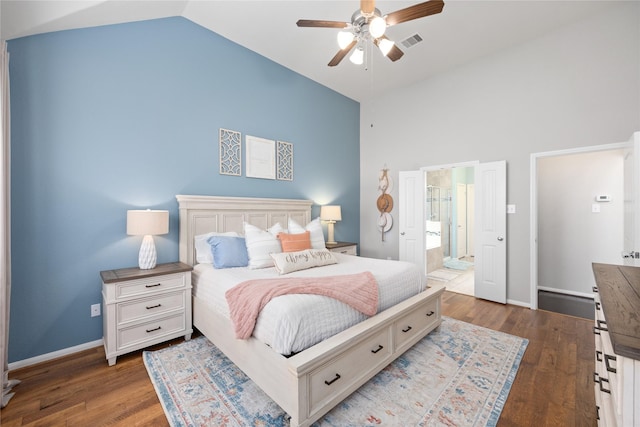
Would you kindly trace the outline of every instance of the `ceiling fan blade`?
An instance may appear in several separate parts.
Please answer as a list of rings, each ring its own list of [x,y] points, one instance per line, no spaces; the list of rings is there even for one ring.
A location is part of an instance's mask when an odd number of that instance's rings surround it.
[[[412,20],[432,15],[440,13],[444,7],[444,1],[440,0],[432,0],[389,13],[386,17],[387,26],[391,26]]]
[[[404,52],[396,46],[395,42],[392,47],[386,56],[392,61],[394,62],[400,59],[404,54]],[[378,48],[380,40],[385,39],[389,39],[384,35],[379,38],[374,40],[374,43]]]
[[[338,65],[344,58],[353,48],[357,43],[357,40],[353,40],[348,46],[338,52],[331,60],[328,64],[330,67]]]
[[[338,21],[316,20],[309,20],[301,19],[296,22],[298,27],[310,27],[333,28],[346,28],[350,23]]]
[[[368,15],[373,13],[375,9],[375,0],[361,0],[360,4],[361,4],[360,8],[363,15]]]

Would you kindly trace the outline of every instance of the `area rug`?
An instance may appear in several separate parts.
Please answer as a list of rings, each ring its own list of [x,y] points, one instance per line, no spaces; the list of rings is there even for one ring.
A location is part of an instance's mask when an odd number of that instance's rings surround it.
[[[375,425],[398,426],[496,426],[529,341],[525,339],[444,317],[441,325],[313,425],[316,426],[362,426]],[[203,336],[171,347],[143,354],[144,363],[171,426],[288,426],[288,416],[212,344]]]
[[[471,262],[463,261],[464,260],[453,259],[449,259],[443,263],[444,267],[457,270],[466,270],[472,266],[475,265]]]

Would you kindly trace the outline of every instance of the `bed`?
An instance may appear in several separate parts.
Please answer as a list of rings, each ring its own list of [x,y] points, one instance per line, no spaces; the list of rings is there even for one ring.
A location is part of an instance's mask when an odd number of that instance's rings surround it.
[[[236,339],[232,322],[226,313],[216,309],[207,300],[197,294],[193,296],[193,324],[289,415],[291,426],[308,426],[326,413],[441,323],[440,301],[444,286],[433,286],[370,317],[358,320],[353,326],[291,356],[285,356],[255,337],[244,340]],[[197,265],[194,243],[195,236],[211,232],[243,232],[244,221],[265,230],[278,223],[287,224],[291,219],[302,225],[310,223],[312,201],[306,200],[178,195],[180,231],[179,247],[180,261],[192,265]]]

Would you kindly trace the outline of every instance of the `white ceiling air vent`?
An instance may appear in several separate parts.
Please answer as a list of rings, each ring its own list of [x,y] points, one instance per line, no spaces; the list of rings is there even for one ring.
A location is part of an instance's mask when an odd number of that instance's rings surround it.
[[[404,40],[401,41],[401,43],[405,48],[409,48],[422,41],[423,41],[422,37],[418,34],[417,33],[409,37]]]

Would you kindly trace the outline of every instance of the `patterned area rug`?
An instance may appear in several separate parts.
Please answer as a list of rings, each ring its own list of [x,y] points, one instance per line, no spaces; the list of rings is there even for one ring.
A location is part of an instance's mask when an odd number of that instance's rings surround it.
[[[444,317],[441,326],[427,336],[317,422],[313,426],[365,426],[369,425],[406,426],[495,426],[505,403],[527,345],[528,340]],[[143,353],[143,359],[169,422],[173,427],[184,426],[288,426],[288,416],[214,346],[203,336],[180,344],[156,351]]]

